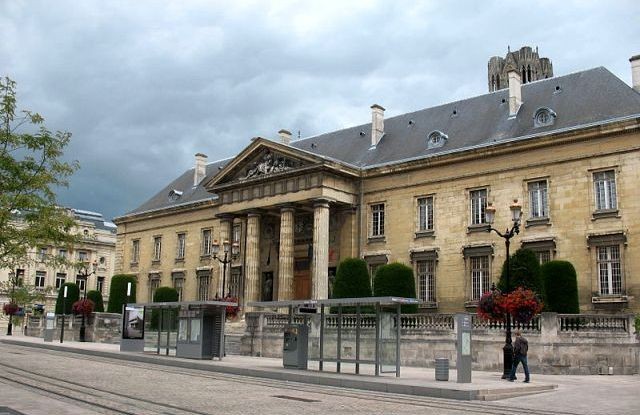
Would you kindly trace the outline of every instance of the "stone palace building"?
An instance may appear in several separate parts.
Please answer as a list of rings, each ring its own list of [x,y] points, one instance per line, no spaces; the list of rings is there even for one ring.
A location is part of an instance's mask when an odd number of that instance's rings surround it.
[[[511,225],[509,207],[516,198],[523,207],[521,233],[512,240],[512,251],[523,246],[536,252],[541,262],[557,259],[570,260],[577,270],[581,311],[640,310],[640,112],[640,56],[631,57],[633,88],[602,67],[555,77],[550,61],[527,47],[488,62],[490,93],[385,119],[383,106],[371,105],[372,122],[293,141],[289,132],[281,129],[278,140],[256,137],[235,157],[208,163],[206,155],[196,154],[195,165],[137,208],[117,219],[116,271],[138,276],[138,301],[149,301],[158,286],[174,286],[183,300],[208,300],[227,291],[239,297],[242,308],[249,301],[329,298],[337,264],[348,256],[366,259],[372,274],[381,264],[396,261],[412,266],[423,311],[451,312],[473,309],[482,293],[498,280],[505,257],[505,241],[489,231],[484,211],[490,202],[497,209],[494,227],[502,231]],[[212,252],[212,242],[235,244],[239,252],[225,271]]]

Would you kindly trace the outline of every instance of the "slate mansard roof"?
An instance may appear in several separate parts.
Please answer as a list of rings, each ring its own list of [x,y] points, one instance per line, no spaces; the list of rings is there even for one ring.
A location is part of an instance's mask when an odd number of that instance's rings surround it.
[[[471,98],[384,119],[384,135],[375,148],[371,148],[371,123],[364,124],[291,142],[291,147],[366,170],[376,167],[448,154],[511,141],[531,139],[549,133],[569,130],[631,117],[640,117],[640,94],[603,67],[537,81],[522,85],[522,104],[516,117],[509,117],[509,90],[505,89]],[[142,205],[123,217],[214,199],[216,195],[207,192],[202,185],[232,159],[226,159],[207,164],[206,179],[193,188],[193,168],[187,171]],[[539,127],[534,124],[534,115],[540,108],[548,108],[556,114],[553,125]],[[427,138],[434,131],[442,132],[447,138],[442,146],[428,149]],[[178,200],[171,200],[168,196],[173,189],[183,192]]]

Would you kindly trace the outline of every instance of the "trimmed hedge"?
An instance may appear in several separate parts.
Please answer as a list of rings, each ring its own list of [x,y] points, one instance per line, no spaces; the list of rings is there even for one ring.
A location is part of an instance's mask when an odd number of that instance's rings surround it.
[[[80,292],[78,285],[75,283],[69,282],[64,284],[59,290],[58,295],[56,302],[55,309],[55,314],[59,315],[64,314],[72,314],[72,307],[75,302],[79,300]],[[64,298],[64,287],[67,287],[67,296],[66,301]]]
[[[367,265],[364,260],[356,258],[345,258],[338,266],[334,283],[332,298],[351,298],[372,297],[371,284]],[[342,313],[356,313],[356,307],[342,307]],[[372,313],[371,307],[363,306],[360,313]],[[338,307],[331,307],[331,313],[337,313]]]
[[[172,287],[164,286],[156,289],[153,298],[153,302],[177,302],[179,298],[179,294],[177,290]]]
[[[136,291],[137,281],[135,275],[123,274],[119,274],[112,277],[110,285],[110,292],[107,312],[121,314],[123,305],[128,302],[136,302]],[[127,299],[127,285],[128,281],[132,283],[131,295],[129,299]]]
[[[567,261],[554,260],[547,263],[542,266],[541,271],[545,285],[546,297],[546,310],[552,312],[572,314],[579,314],[579,305],[577,281],[577,277],[575,269],[571,263]]]
[[[498,287],[504,294],[512,291],[518,287],[522,287],[530,289],[537,293],[544,302],[545,296],[544,284],[541,273],[539,261],[536,255],[533,251],[526,249],[518,249],[514,254],[510,256],[510,266],[511,270],[508,288],[506,284],[507,261],[504,262]]]
[[[416,298],[416,294],[415,281],[412,268],[403,264],[395,262],[396,263],[387,264],[379,267],[376,273],[374,281],[374,296],[378,297],[389,296],[396,296],[410,298]],[[416,313],[418,310],[418,304],[411,305],[402,305],[402,313]]]
[[[95,312],[104,312],[104,306],[102,294],[100,291],[94,290],[92,290],[87,293],[87,299],[92,300],[95,306],[94,309]]]

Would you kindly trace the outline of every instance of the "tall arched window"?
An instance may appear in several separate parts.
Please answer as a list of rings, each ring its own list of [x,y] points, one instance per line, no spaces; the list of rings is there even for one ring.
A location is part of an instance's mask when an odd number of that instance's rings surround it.
[[[495,91],[496,90],[495,75],[492,75],[491,78],[491,91]]]
[[[497,75],[496,78],[496,90],[499,90],[500,88],[500,75]]]
[[[526,83],[526,71],[524,66],[522,66],[521,73],[521,77],[522,83]]]
[[[528,64],[527,69],[528,82],[531,82],[532,80],[532,73],[530,65],[529,66]]]

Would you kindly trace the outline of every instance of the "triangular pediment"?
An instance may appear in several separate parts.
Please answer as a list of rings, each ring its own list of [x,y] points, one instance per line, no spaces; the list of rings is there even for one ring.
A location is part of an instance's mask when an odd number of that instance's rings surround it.
[[[303,152],[298,149],[262,138],[256,138],[250,145],[231,161],[214,177],[204,186],[209,190],[219,186],[230,185],[235,183],[240,184],[251,181],[273,177],[314,165],[322,164],[323,158]]]

